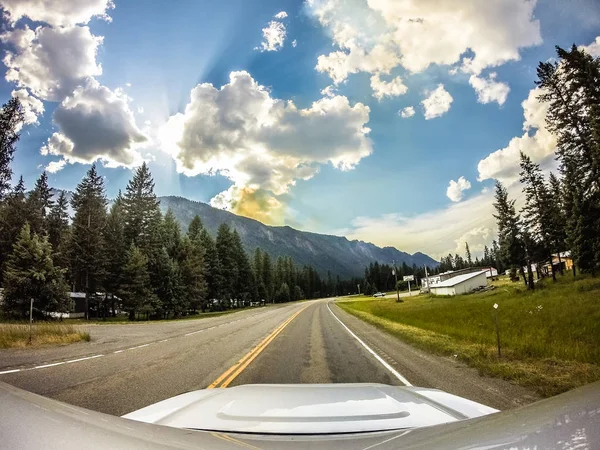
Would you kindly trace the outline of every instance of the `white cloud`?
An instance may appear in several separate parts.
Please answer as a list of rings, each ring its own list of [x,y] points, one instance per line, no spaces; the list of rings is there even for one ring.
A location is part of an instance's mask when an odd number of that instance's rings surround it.
[[[10,22],[13,23],[23,17],[27,17],[33,21],[44,22],[54,26],[71,26],[77,24],[87,24],[93,16],[109,21],[111,20],[107,13],[108,10],[114,8],[114,3],[110,0],[2,0],[2,7]]]
[[[369,119],[369,108],[358,102],[352,107],[347,98],[342,96],[325,97],[315,102],[307,109],[298,109],[293,102],[272,98],[268,90],[259,84],[246,72],[231,72],[229,83],[219,89],[208,83],[200,84],[194,88],[184,112],[172,116],[159,133],[164,148],[176,161],[178,171],[189,175],[221,173],[233,181],[234,187],[216,197],[212,203],[222,207],[227,205],[235,211],[266,220],[272,223],[281,219],[282,210],[268,211],[281,202],[270,199],[288,192],[298,179],[310,179],[318,170],[319,165],[329,163],[341,170],[350,170],[372,152],[372,145],[367,136],[370,130],[365,126]],[[267,210],[261,212],[257,209],[259,205]]]
[[[490,244],[495,237],[495,233],[489,228],[485,226],[478,226],[469,230],[455,240],[456,245],[453,254],[458,254],[464,257],[466,249],[465,244],[468,243],[473,260],[477,256],[482,255],[486,245],[490,248]]]
[[[408,106],[399,111],[399,115],[403,118],[409,118],[415,115],[415,111],[414,107],[410,106]]]
[[[84,84],[87,78],[102,74],[102,67],[96,63],[96,51],[104,38],[92,35],[88,27],[78,27],[60,28],[39,27],[34,31],[27,28],[10,31],[1,36],[2,41],[11,44],[15,47],[15,51],[7,51],[3,61],[7,68],[6,77],[7,81],[16,83],[17,87],[28,88],[33,95],[43,100],[60,101],[78,86]]]
[[[402,95],[406,93],[408,89],[403,83],[402,79],[398,76],[387,82],[381,79],[379,73],[371,77],[370,81],[373,92],[373,96],[379,100],[383,99],[385,97],[394,97]]]
[[[505,83],[496,81],[496,73],[490,73],[487,79],[473,75],[470,76],[469,81],[470,85],[475,89],[478,98],[478,102],[485,104],[492,102],[496,102],[500,105],[504,104],[510,90],[509,86]]]
[[[584,50],[592,56],[597,58],[600,57],[600,36],[598,36],[592,43],[586,46],[585,45],[581,46],[579,46],[579,48]]]
[[[282,11],[273,16],[275,19],[279,19],[280,20],[284,19],[288,17],[288,14],[284,11]]]
[[[464,191],[465,191],[471,188],[471,183],[462,176],[456,181],[450,179],[449,185],[446,192],[447,197],[453,202],[458,202],[462,199],[464,195]]]
[[[50,173],[56,173],[63,169],[68,161],[62,159],[58,161],[52,161],[46,166],[44,170]]]
[[[276,21],[270,21],[267,27],[262,29],[263,36],[263,40],[259,49],[264,52],[265,51],[278,51],[283,47],[286,36],[286,29],[283,23]]]
[[[138,114],[142,114],[144,113],[144,109],[143,106],[138,106],[137,108],[137,112]]]
[[[42,102],[38,99],[30,95],[26,89],[20,89],[18,90],[13,90],[11,94],[12,97],[17,97],[20,101],[23,109],[24,117],[24,124],[38,124],[38,116],[44,112],[44,106]]]
[[[427,92],[428,97],[421,102],[425,111],[424,115],[426,120],[432,119],[441,116],[447,112],[450,108],[453,98],[444,88],[443,84],[439,84],[435,90]]]
[[[91,163],[100,159],[109,166],[134,166],[142,160],[135,148],[148,139],[137,127],[132,111],[129,106],[130,99],[120,90],[113,91],[101,85],[95,80],[89,80],[85,87],[79,87],[54,110],[53,119],[60,131],[53,134],[41,150],[42,155],[61,155],[67,162]]]
[[[541,162],[553,155],[556,147],[556,138],[546,129],[545,119],[549,104],[540,102],[537,98],[542,92],[540,88],[535,88],[530,91],[527,99],[522,102],[524,114],[523,135],[512,138],[506,147],[492,153],[478,163],[479,181],[494,178],[510,184],[518,179],[520,151],[531,157],[534,162]]]
[[[292,47],[295,47],[293,48],[297,47],[297,41],[295,38],[292,42]]]
[[[321,95],[329,97],[333,97],[338,94],[336,94],[336,89],[334,86],[330,85],[320,91]]]
[[[335,82],[342,82],[349,74],[361,71],[386,73],[398,64],[412,72],[421,72],[432,64],[450,65],[459,62],[462,55],[470,49],[474,55],[468,66],[476,75],[483,69],[500,65],[508,61],[520,59],[519,49],[542,43],[539,21],[533,17],[536,0],[489,0],[485,2],[478,0],[446,1],[430,0],[307,0],[308,9],[331,34],[334,43],[340,50],[319,57],[317,69],[329,73]]]

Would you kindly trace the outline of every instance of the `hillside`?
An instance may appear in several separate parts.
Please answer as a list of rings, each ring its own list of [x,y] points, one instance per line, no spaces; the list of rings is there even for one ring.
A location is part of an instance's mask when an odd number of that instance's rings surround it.
[[[369,243],[356,240],[349,242],[348,238],[300,231],[287,226],[279,227],[265,225],[255,220],[212,207],[207,204],[178,197],[159,197],[163,213],[170,207],[183,228],[186,229],[195,215],[199,215],[204,225],[214,237],[220,223],[226,223],[237,230],[247,251],[252,253],[257,246],[268,252],[272,257],[283,256],[291,256],[298,265],[308,264],[324,274],[328,270],[341,277],[362,276],[365,266],[372,262],[391,263],[394,259],[398,264],[438,266],[438,262],[423,253],[418,252],[412,255],[392,247],[381,248]]]

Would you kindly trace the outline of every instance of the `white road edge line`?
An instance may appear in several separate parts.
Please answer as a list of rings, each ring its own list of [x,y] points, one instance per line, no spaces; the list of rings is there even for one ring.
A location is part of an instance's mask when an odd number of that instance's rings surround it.
[[[95,355],[87,357],[71,360],[65,362],[66,364],[71,363],[87,360],[97,358],[105,356],[102,354],[98,354],[100,355]]]
[[[53,363],[42,365],[36,366],[32,369],[38,369],[50,367],[61,365],[66,363],[64,362],[56,362],[58,363]]]
[[[13,370],[8,370],[0,372],[0,375],[5,374],[7,374],[19,372],[23,369],[11,369]]]
[[[368,346],[354,333],[334,314],[327,302],[327,307],[333,316],[348,332],[351,335],[388,370],[399,380],[407,386],[412,386],[412,384],[390,365],[377,354]]]

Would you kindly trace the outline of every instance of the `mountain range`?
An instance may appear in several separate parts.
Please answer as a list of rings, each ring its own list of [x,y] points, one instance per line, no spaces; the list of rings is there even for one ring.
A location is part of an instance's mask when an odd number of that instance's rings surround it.
[[[197,214],[205,227],[214,238],[220,224],[226,223],[237,231],[247,252],[251,254],[258,246],[272,257],[291,256],[297,265],[310,265],[324,275],[329,269],[332,274],[345,278],[363,275],[365,267],[372,262],[391,264],[393,260],[398,265],[404,264],[421,266],[436,267],[439,263],[427,255],[419,252],[412,254],[400,251],[393,247],[381,248],[373,244],[357,240],[351,241],[344,237],[302,231],[286,226],[268,226],[256,220],[237,215],[227,211],[215,208],[205,203],[193,201],[182,197],[167,196],[159,197],[161,210],[165,212],[170,207],[183,230],[187,230],[188,225]]]

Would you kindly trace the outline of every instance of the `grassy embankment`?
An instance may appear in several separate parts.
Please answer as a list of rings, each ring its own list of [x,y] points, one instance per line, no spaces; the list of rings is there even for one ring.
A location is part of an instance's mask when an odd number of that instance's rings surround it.
[[[86,332],[81,331],[76,327],[72,325],[53,323],[35,323],[32,328],[32,340],[31,345],[28,344],[29,334],[29,324],[6,323],[0,325],[0,348],[21,348],[47,345],[68,344],[80,341],[90,341],[90,335]]]
[[[403,299],[405,303],[396,303],[393,299],[347,302],[340,302],[339,306],[348,312],[383,329],[416,346],[438,354],[458,357],[484,374],[503,378],[534,389],[543,396],[550,396],[593,381],[600,380],[600,278],[574,278],[566,274],[555,283],[550,279],[540,282],[534,292],[527,291],[523,284],[500,280],[495,290],[450,298],[425,295]],[[494,302],[499,305],[499,325],[501,337],[502,357],[498,360],[494,319]]]

